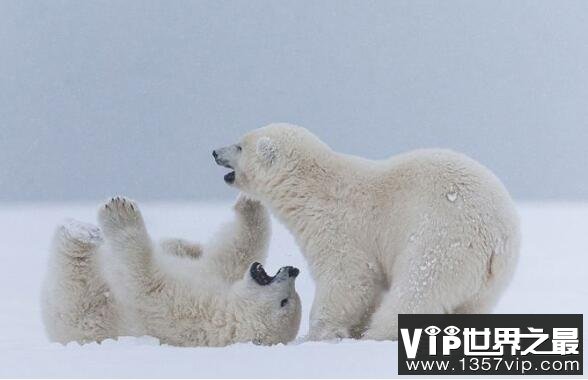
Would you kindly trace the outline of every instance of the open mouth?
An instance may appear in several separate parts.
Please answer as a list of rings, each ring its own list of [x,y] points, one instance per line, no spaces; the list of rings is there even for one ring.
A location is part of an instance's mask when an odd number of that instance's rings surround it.
[[[224,176],[224,181],[228,184],[233,184],[235,180],[235,171],[232,171],[228,173]]]
[[[283,267],[279,269],[275,276],[269,276],[263,267],[258,261],[252,264],[250,270],[250,274],[253,280],[260,285],[264,286],[274,282],[277,278],[279,283],[286,278],[297,277],[299,273],[299,269],[294,267],[290,266]]]
[[[268,285],[274,280],[275,276],[269,276],[266,272],[262,265],[258,262],[254,262],[256,263],[253,263],[250,269],[250,274],[253,280],[254,280],[260,285]]]
[[[222,158],[218,155],[216,151],[213,151],[213,156],[217,165],[225,167],[230,169],[234,169],[226,160]],[[224,176],[224,181],[228,184],[230,184],[234,183],[236,174],[234,170],[232,170]]]

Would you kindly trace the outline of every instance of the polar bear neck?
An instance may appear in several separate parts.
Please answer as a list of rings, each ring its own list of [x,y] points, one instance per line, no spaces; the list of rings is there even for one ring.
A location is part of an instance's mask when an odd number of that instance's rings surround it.
[[[313,151],[311,155],[306,154],[304,159],[298,160],[295,165],[282,175],[275,178],[267,186],[268,190],[263,198],[273,212],[293,233],[301,246],[305,247],[314,235],[327,228],[339,229],[342,221],[333,211],[338,209],[350,199],[351,194],[357,194],[357,189],[364,187],[372,181],[370,170],[364,170],[368,166],[373,167],[375,162],[352,156],[337,153],[330,150]]]

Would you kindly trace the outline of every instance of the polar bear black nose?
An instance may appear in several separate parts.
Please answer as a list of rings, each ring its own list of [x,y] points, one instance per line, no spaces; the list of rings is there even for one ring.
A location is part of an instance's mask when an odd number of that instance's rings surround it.
[[[215,159],[216,159],[218,155],[216,151],[217,150],[213,150],[212,154]]]
[[[297,277],[299,273],[299,269],[294,267],[288,267],[288,273],[289,277]]]

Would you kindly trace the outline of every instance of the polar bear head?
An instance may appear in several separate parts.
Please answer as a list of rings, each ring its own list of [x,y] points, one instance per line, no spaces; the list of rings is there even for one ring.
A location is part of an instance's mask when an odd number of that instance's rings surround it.
[[[249,270],[241,281],[237,282],[234,289],[234,309],[237,322],[236,333],[237,340],[242,342],[251,341],[257,344],[270,345],[290,342],[296,337],[299,328],[301,315],[301,306],[300,299],[295,289],[295,279],[299,273],[298,269],[290,266],[282,267],[273,277],[268,275],[261,264],[256,262],[252,264]]]
[[[326,154],[332,151],[315,136],[304,128],[288,124],[273,124],[252,131],[242,137],[238,143],[214,150],[213,156],[217,164],[232,170],[224,176],[225,182],[253,196],[261,199],[275,191],[282,185],[288,186],[288,182],[299,173],[304,173],[305,177],[314,172],[319,175],[315,163],[320,162],[321,158],[327,159]]]

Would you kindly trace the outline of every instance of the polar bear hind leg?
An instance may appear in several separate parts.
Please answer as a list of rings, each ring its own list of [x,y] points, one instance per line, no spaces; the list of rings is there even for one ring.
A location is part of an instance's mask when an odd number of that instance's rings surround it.
[[[510,253],[518,251],[518,241],[515,239],[505,239],[505,248],[503,251],[493,252],[491,256],[487,267],[488,269],[486,279],[480,291],[472,297],[456,307],[453,313],[460,314],[481,314],[490,313],[494,307],[500,295],[508,284],[511,277],[516,266],[512,261],[517,259]]]
[[[46,329],[50,340],[63,343],[74,341],[82,343],[117,337],[117,312],[108,287],[102,278],[97,263],[98,248],[103,243],[100,231],[97,227],[72,220],[68,221],[57,228],[55,233],[49,265],[50,269],[44,284],[42,306]]]
[[[476,295],[471,299],[456,307],[454,311],[455,314],[485,314],[490,312],[494,304],[493,300],[488,298],[485,292],[480,292],[484,295]]]
[[[132,200],[122,197],[114,197],[101,206],[98,213],[99,224],[103,232],[107,246],[111,250],[113,269],[122,274],[109,279],[115,289],[121,298],[131,297],[123,302],[129,302],[139,294],[149,293],[162,285],[161,281],[155,280],[158,278],[156,268],[153,261],[153,248],[150,236],[147,231],[140,211],[137,204]]]
[[[364,339],[383,340],[396,340],[398,332],[398,314],[433,314],[454,313],[458,311],[460,307],[470,307],[471,312],[482,312],[485,301],[483,297],[476,297],[483,294],[482,290],[485,284],[487,261],[483,256],[477,253],[469,243],[454,242],[449,244],[439,240],[437,245],[418,245],[410,246],[404,254],[392,276],[392,283],[390,288],[384,296],[381,303],[373,315],[368,329],[364,335]]]

